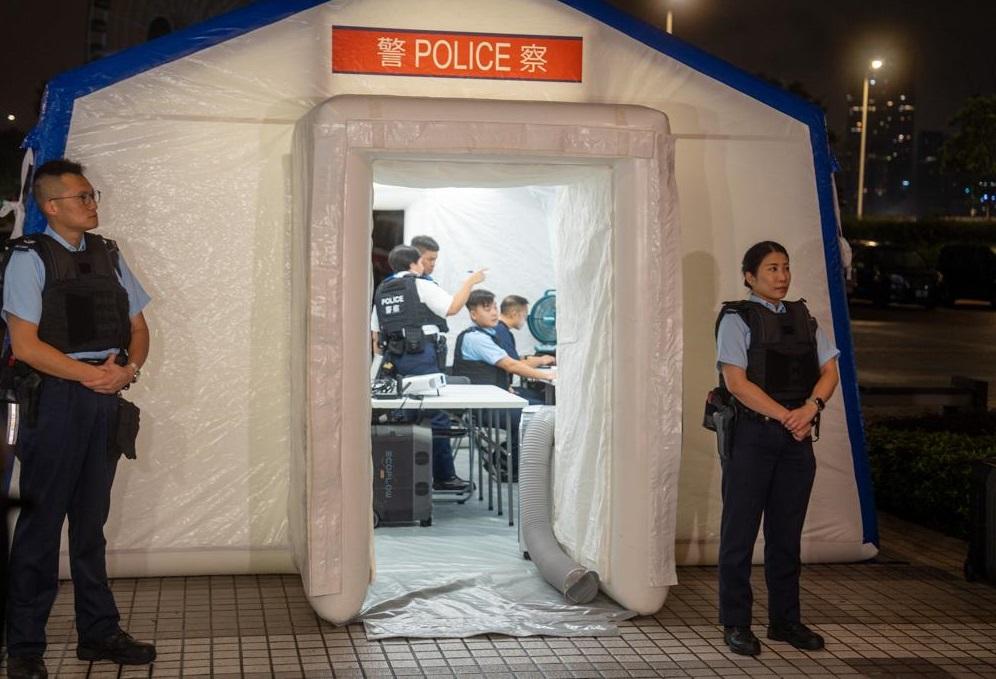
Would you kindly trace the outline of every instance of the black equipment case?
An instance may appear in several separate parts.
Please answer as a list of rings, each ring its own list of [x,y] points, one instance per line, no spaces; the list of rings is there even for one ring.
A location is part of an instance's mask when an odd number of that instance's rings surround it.
[[[428,527],[432,522],[432,433],[430,428],[411,425],[392,424],[372,426],[372,447],[374,478],[373,493],[374,525],[379,526],[420,524]]]
[[[965,565],[965,575],[967,580],[972,581],[983,579],[996,585],[996,458],[979,460],[974,463],[972,479],[970,519],[969,553]]]

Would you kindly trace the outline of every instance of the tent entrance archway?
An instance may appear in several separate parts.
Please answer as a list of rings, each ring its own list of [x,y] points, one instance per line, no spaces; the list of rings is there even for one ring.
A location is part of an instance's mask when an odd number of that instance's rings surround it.
[[[559,389],[585,395],[573,400],[575,411],[561,398],[557,409],[560,422],[585,422],[586,427],[557,426],[558,443],[573,453],[558,462],[553,506],[575,510],[556,513],[558,536],[574,557],[603,574],[604,589],[625,607],[644,613],[658,609],[674,579],[675,496],[681,441],[681,275],[673,173],[673,143],[664,114],[642,107],[348,96],[330,99],[299,122],[295,134],[294,261],[307,263],[293,272],[293,306],[292,397],[304,415],[292,429],[290,520],[292,544],[309,600],[320,615],[335,622],[351,618],[362,604],[372,569],[370,433],[370,402],[355,397],[366,392],[369,375],[365,362],[348,358],[367,355],[370,288],[370,221],[374,172],[418,159],[420,172],[456,158],[501,168],[514,164],[611,173],[611,181],[594,183],[611,189],[604,198],[611,224],[581,213],[591,203],[566,197],[563,217],[598,225],[577,239],[586,246],[558,253],[558,299],[565,311],[558,319]],[[589,314],[567,314],[570,309],[605,310],[595,323]],[[611,279],[590,280],[591,270],[612,271]],[[585,381],[565,386],[564,379],[584,373]]]

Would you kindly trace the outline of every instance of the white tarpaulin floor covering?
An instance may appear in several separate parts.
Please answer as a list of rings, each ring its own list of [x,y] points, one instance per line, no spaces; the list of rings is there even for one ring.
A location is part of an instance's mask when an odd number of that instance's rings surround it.
[[[532,563],[522,557],[515,528],[509,527],[507,518],[487,509],[487,499],[480,503],[476,496],[465,504],[435,503],[432,527],[381,527],[374,530],[377,570],[360,615],[369,640],[397,637],[428,638],[462,638],[484,634],[504,634],[512,636],[618,636],[618,622],[635,616],[601,593],[591,604],[580,606],[567,604],[560,592],[547,583]],[[458,461],[458,470],[466,467]]]

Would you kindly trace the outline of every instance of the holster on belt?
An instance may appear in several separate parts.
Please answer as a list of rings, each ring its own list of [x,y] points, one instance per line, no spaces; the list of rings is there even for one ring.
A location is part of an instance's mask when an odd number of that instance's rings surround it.
[[[440,372],[446,372],[447,351],[447,337],[439,332],[436,336],[436,351],[437,365]]]
[[[136,459],[136,441],[140,425],[140,410],[138,406],[118,396],[118,406],[114,421],[112,425],[108,443],[108,454],[113,461],[123,456],[129,459]]]
[[[38,409],[43,380],[41,374],[23,362],[16,362],[13,367],[7,369],[12,371],[11,382],[15,398],[20,407],[20,413],[23,424],[29,427],[37,426],[38,414]]]
[[[735,424],[737,419],[737,407],[736,400],[725,387],[720,386],[710,391],[706,399],[703,426],[708,429],[715,432],[717,436],[717,451],[721,461],[730,459],[732,452]]]

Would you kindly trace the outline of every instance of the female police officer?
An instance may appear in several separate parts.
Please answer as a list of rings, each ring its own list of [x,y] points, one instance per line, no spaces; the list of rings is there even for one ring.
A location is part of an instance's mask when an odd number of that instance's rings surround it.
[[[769,593],[769,639],[787,642],[798,649],[817,650],[823,647],[823,639],[800,622],[799,590],[801,534],[816,470],[811,436],[813,424],[838,383],[837,351],[812,318],[803,301],[785,302],[791,278],[786,248],[770,240],[754,244],[743,256],[744,285],[752,291],[747,301],[724,303],[717,331],[717,360],[723,383],[736,399],[737,415],[731,454],[723,463],[722,491],[723,501],[719,563],[720,616],[726,643],[735,654],[757,655],[761,645],[750,629],[752,598],[750,577],[752,555],[762,515],[764,519],[765,575]]]

